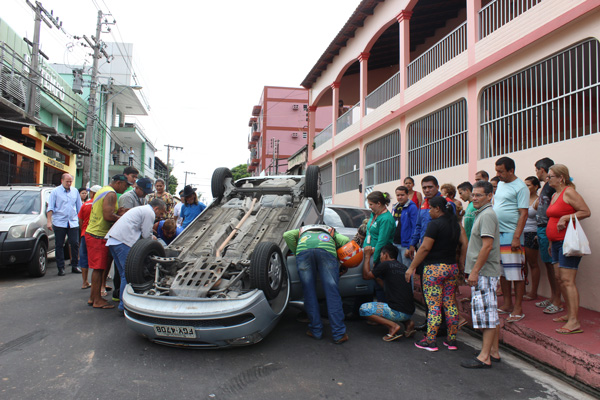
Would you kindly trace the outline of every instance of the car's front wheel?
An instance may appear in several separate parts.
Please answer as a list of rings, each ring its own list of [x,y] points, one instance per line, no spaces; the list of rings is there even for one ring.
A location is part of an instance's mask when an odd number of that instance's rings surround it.
[[[154,281],[156,268],[156,262],[150,259],[151,256],[165,257],[165,249],[158,241],[150,239],[143,239],[136,242],[127,256],[125,268],[125,275],[127,282],[131,284],[133,289],[137,292],[142,292],[147,289],[151,288]]]
[[[283,280],[285,277],[284,268],[285,268],[282,255],[278,245],[271,242],[262,242],[257,245],[252,254],[250,268],[250,283],[253,288],[257,288],[263,291],[268,300],[274,299],[279,293],[281,289]]]
[[[40,277],[44,276],[46,272],[47,262],[47,247],[46,243],[40,240],[36,246],[33,256],[31,260],[28,264],[28,270],[29,274],[33,277]]]

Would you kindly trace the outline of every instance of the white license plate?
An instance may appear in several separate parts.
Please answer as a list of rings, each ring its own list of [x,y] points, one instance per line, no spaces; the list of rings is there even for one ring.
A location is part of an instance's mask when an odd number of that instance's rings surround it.
[[[166,325],[154,325],[155,332],[158,336],[173,337],[196,338],[195,331],[193,327],[180,326]]]

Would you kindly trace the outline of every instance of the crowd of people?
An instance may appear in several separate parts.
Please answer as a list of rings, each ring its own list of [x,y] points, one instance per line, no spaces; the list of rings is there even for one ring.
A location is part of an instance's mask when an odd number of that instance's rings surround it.
[[[375,281],[374,301],[366,301],[359,305],[359,315],[370,323],[384,326],[389,330],[382,340],[393,341],[403,336],[412,337],[419,328],[427,329],[424,337],[414,343],[416,347],[429,351],[438,351],[437,336],[444,335],[443,345],[450,350],[457,350],[456,333],[467,321],[459,318],[456,295],[459,285],[471,286],[471,314],[473,328],[483,330],[482,350],[474,357],[463,361],[461,365],[466,368],[490,368],[492,363],[500,361],[498,342],[501,313],[506,315],[505,323],[514,323],[526,317],[523,311],[523,301],[533,301],[546,315],[563,314],[552,319],[560,325],[556,332],[562,334],[583,333],[578,317],[579,299],[575,278],[581,257],[564,255],[562,250],[566,229],[573,217],[581,220],[590,216],[590,211],[583,198],[576,190],[566,166],[545,157],[534,164],[536,174],[522,180],[517,176],[515,162],[507,156],[495,161],[495,176],[491,178],[485,170],[477,172],[472,183],[467,181],[455,186],[449,182],[440,186],[436,177],[429,175],[421,179],[422,194],[414,190],[414,179],[408,176],[395,191],[396,203],[391,206],[391,195],[378,191],[371,192],[366,199],[372,215],[363,224],[354,240],[363,247],[363,279]],[[314,278],[320,273],[326,295],[334,343],[340,344],[348,340],[345,326],[339,317],[342,310],[337,287],[343,268],[338,272],[333,261],[339,248],[346,245],[351,240],[322,224],[284,233],[288,246],[297,257],[299,273],[308,307],[308,336],[319,340],[324,335],[318,307],[314,305]],[[413,292],[415,275],[419,275],[427,316],[425,326],[417,327],[412,319],[415,310]],[[540,256],[546,270],[551,292],[550,299],[537,299],[541,274],[538,260]],[[504,296],[503,304],[498,305],[498,296]],[[526,278],[531,285],[526,293]],[[406,325],[402,333],[400,323]]]
[[[179,193],[181,201],[166,190],[166,182],[162,179],[138,178],[139,172],[134,166],[127,166],[122,173],[112,177],[110,184],[103,187],[95,185],[87,189],[71,190],[73,177],[67,173],[62,176],[61,185],[54,189],[49,197],[47,211],[47,228],[55,233],[55,254],[59,277],[65,275],[65,240],[68,239],[69,247],[71,273],[82,273],[82,289],[91,289],[87,305],[100,309],[111,309],[115,307],[106,298],[112,290],[112,301],[119,303],[118,308],[123,311],[121,299],[126,283],[125,267],[128,253],[137,240],[151,238],[159,241],[166,246],[194,219],[207,207],[197,199],[196,189],[188,185]],[[113,264],[113,288],[105,284]]]

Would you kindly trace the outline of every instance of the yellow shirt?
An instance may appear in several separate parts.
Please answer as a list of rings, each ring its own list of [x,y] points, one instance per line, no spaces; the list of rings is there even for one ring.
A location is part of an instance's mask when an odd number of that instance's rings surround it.
[[[111,192],[115,192],[115,190],[109,185],[99,190],[96,194],[94,198],[88,226],[86,232],[92,235],[104,238],[112,226],[114,222],[105,220],[103,214],[103,203],[106,195]],[[118,203],[115,201],[115,214],[118,210]]]

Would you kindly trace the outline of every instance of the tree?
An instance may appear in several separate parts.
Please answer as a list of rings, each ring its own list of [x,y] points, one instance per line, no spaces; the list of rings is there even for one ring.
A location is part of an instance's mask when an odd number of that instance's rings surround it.
[[[246,177],[249,177],[251,174],[247,172],[248,165],[246,164],[241,164],[231,169],[232,174],[233,178],[233,181]]]
[[[169,178],[168,187],[168,191],[171,195],[175,195],[177,190],[178,182],[177,178],[173,175],[170,175]]]

